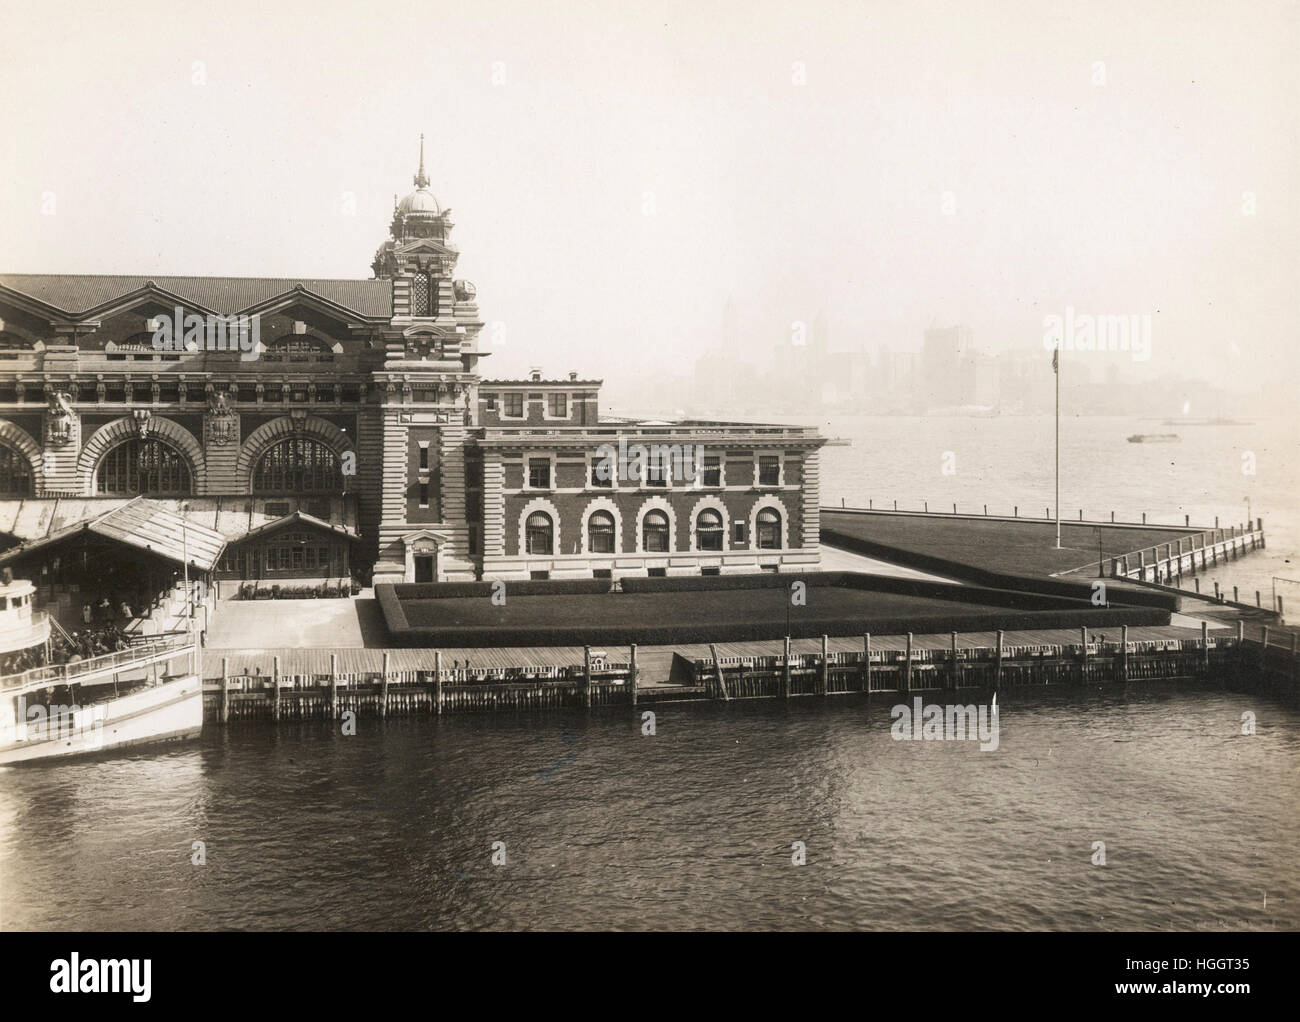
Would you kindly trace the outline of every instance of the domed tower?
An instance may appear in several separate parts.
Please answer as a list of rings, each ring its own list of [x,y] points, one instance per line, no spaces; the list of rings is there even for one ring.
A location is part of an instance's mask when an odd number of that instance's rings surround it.
[[[375,581],[473,580],[476,576],[481,524],[481,483],[469,449],[469,431],[478,425],[477,361],[488,353],[478,350],[477,338],[482,328],[472,283],[453,279],[459,252],[450,241],[451,217],[429,190],[421,135],[419,168],[412,181],[416,189],[395,203],[389,238],[378,248],[372,267],[377,278],[392,280],[392,329],[386,332],[384,363],[374,371],[382,424],[382,447],[372,455],[383,460],[382,505]]]

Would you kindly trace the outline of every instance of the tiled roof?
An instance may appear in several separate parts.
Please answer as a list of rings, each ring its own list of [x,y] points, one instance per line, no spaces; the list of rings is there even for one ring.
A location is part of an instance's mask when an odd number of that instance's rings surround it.
[[[365,317],[392,317],[392,289],[390,280],[163,276],[27,274],[0,274],[0,285],[19,292],[71,315],[89,311],[142,288],[151,280],[160,288],[220,314],[233,315],[289,291],[301,284],[306,290]]]
[[[182,502],[187,507],[183,514],[190,530],[199,529],[220,535],[226,542],[235,543],[260,530],[295,520],[328,529],[355,540],[358,534],[356,501],[353,495],[329,498],[225,496],[212,495],[181,498],[150,498],[145,502],[180,518]],[[81,527],[142,498],[108,497],[32,498],[0,499],[0,535],[8,535],[22,542],[24,552],[33,544],[70,534]],[[320,504],[327,510],[327,518],[313,516],[302,508]]]
[[[201,570],[211,570],[227,543],[220,533],[191,521],[186,522],[182,531],[183,516],[141,496],[123,502],[86,521],[70,524],[23,543],[0,556],[0,563],[6,563],[24,556],[33,550],[66,538],[83,529],[152,553],[177,563],[188,562]]]

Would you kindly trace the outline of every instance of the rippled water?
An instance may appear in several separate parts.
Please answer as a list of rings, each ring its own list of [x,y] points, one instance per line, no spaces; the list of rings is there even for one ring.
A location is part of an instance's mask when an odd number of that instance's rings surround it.
[[[1167,691],[1011,698],[1002,705],[999,749],[981,753],[974,742],[902,742],[891,739],[889,697],[659,707],[656,736],[645,736],[630,711],[360,722],[356,737],[337,736],[327,724],[213,730],[183,750],[0,772],[0,880],[4,928],[935,928],[1190,929],[1293,928],[1300,924],[1300,807],[1295,779],[1300,757],[1296,711],[1248,695]],[[1244,711],[1257,714],[1258,734],[1239,734]],[[207,865],[190,864],[194,841],[205,842]],[[494,841],[505,842],[506,865],[491,865]],[[795,841],[806,843],[806,866],[791,864]],[[1097,841],[1105,842],[1106,866],[1092,864]]]

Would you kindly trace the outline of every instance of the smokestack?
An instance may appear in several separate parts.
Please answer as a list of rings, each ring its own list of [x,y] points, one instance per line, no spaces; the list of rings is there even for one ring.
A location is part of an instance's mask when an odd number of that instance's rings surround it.
[[[569,371],[569,381],[577,381],[578,377],[578,373],[575,371]]]
[[[530,378],[532,382],[540,382],[542,378],[541,367],[530,367]]]

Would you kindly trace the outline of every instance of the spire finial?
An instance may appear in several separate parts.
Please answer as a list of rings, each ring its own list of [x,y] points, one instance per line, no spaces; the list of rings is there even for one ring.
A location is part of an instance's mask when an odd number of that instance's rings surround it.
[[[424,134],[420,133],[420,154],[419,169],[417,174],[413,180],[417,188],[425,188],[429,185],[429,180],[426,175],[424,161]]]

